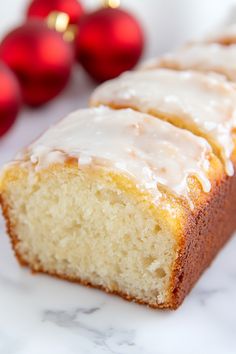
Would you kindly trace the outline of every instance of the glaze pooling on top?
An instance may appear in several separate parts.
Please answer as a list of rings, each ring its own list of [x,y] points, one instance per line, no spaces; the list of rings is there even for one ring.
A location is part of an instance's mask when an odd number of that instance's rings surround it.
[[[159,67],[171,68],[176,69],[192,69],[206,72],[210,71],[219,73],[226,76],[230,80],[236,82],[236,45],[226,46],[215,43],[200,43],[186,46],[172,53],[167,54],[157,59],[153,59],[149,60],[140,67],[143,69],[151,69]]]
[[[92,96],[91,101],[93,105],[104,104],[125,107],[132,107],[143,112],[151,112],[167,117],[173,117],[173,121],[177,116],[187,125],[193,125],[205,136],[216,145],[220,152],[221,157],[224,162],[227,174],[232,176],[233,172],[233,165],[231,161],[231,156],[234,146],[232,132],[236,125],[236,86],[228,81],[222,76],[215,74],[207,74],[191,71],[178,71],[166,69],[156,69],[158,70],[146,71],[127,72],[118,78],[107,82],[97,88]]]
[[[158,119],[154,119],[149,115],[137,112],[130,109],[114,110],[104,107],[85,109],[74,112],[44,133],[38,140],[28,147],[25,157],[31,160],[36,169],[58,162],[62,163],[67,156],[78,158],[79,167],[101,165],[105,168],[127,174],[132,177],[141,189],[149,191],[154,197],[154,201],[158,200],[161,194],[158,188],[158,184],[166,186],[173,192],[188,199],[189,194],[187,180],[189,176],[194,175],[200,182],[204,191],[209,193],[211,186],[207,174],[209,167],[209,156],[211,148],[205,139],[197,137],[188,131],[182,130]]]

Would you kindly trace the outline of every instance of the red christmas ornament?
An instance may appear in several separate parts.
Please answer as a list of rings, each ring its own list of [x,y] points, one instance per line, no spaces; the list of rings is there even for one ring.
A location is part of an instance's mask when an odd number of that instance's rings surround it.
[[[21,99],[20,88],[16,78],[12,72],[4,64],[0,62],[0,137],[4,135],[14,123],[16,119],[17,114],[19,111],[21,104]]]
[[[48,28],[44,22],[37,20],[31,20],[11,32],[5,37],[0,45],[0,57],[14,72],[18,78],[21,86],[23,99],[26,104],[36,106],[45,103],[60,93],[67,83],[70,76],[73,60],[73,51],[71,45],[63,40],[62,34]]]
[[[78,34],[76,38],[76,51],[77,59],[89,74],[97,81],[102,81],[116,77],[124,71],[132,69],[138,61],[142,53],[144,45],[144,38],[142,30],[135,18],[125,11],[117,8],[108,8],[100,9],[82,18],[80,24]]]
[[[42,18],[46,18],[50,13],[54,11],[62,12],[67,13],[70,19],[70,24],[78,24],[79,19],[83,15],[84,11],[82,6],[79,1],[75,0],[33,0],[29,6],[27,10],[27,16],[28,18],[35,17]]]

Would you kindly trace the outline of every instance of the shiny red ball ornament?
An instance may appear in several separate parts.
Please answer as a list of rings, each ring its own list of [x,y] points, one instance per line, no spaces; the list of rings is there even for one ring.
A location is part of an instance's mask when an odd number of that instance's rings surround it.
[[[21,96],[20,87],[16,78],[12,71],[4,64],[0,61],[0,137],[4,135],[8,131],[15,121],[21,106]]]
[[[42,18],[46,18],[51,12],[56,11],[63,12],[67,14],[69,16],[70,20],[70,24],[78,24],[80,17],[83,15],[84,11],[82,6],[80,2],[76,0],[33,0],[30,4],[27,10],[27,17],[30,18],[35,17]]]
[[[135,18],[130,14],[119,8],[114,9],[109,7],[100,9],[83,17],[81,20],[78,33],[75,41],[77,59],[89,74],[97,81],[102,81],[116,77],[124,71],[132,69],[137,63],[142,53],[144,45],[144,37],[141,27]]]
[[[59,94],[68,82],[71,72],[74,56],[72,47],[69,43],[64,41],[62,35],[54,30],[48,28],[44,22],[39,20],[31,20],[12,31],[5,37],[0,45],[0,58],[11,68],[18,78],[20,83],[24,102],[29,105],[33,106],[37,106],[47,102]]]

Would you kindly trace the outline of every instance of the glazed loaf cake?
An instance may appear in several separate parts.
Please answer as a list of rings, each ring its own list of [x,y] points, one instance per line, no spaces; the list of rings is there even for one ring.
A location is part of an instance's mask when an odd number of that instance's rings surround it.
[[[165,308],[177,308],[203,271],[235,229],[236,179],[228,176],[224,166],[205,139],[147,114],[130,109],[115,110],[103,107],[77,111],[52,127],[3,169],[0,184],[1,202],[9,233],[15,253],[21,264],[29,266],[33,271],[48,273],[63,278],[100,288],[128,299],[154,307]]]
[[[236,86],[219,74],[224,74],[230,81],[236,81],[234,29],[205,39],[200,43],[193,43],[174,53],[144,64],[141,70],[127,73],[98,87],[93,94],[90,101],[92,108],[78,111],[70,115],[46,132],[4,168],[0,181],[0,199],[8,230],[16,256],[21,264],[28,265],[34,272],[44,272],[120,295],[125,298],[157,308],[177,308],[200,276],[236,228],[236,160],[235,137],[236,115]]]

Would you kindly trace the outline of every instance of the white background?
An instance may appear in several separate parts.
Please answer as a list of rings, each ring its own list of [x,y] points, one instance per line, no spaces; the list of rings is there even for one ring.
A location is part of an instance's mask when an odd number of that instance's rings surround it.
[[[121,0],[122,6],[127,8],[139,18],[144,27],[148,42],[147,54],[152,55],[170,48],[181,43],[185,40],[203,33],[225,20],[230,10],[236,2],[235,0]],[[5,31],[24,19],[24,13],[28,0],[0,0],[0,14],[1,18],[0,27],[0,35],[3,35]],[[82,4],[87,8],[92,9],[99,6],[103,0],[81,0]]]

